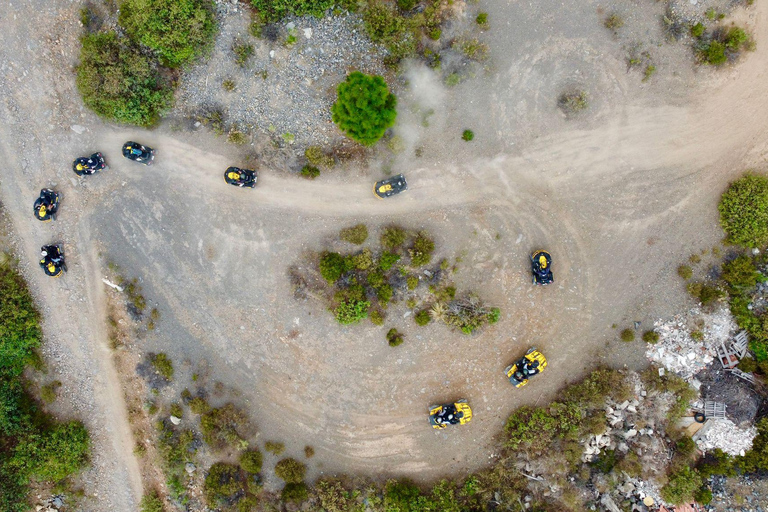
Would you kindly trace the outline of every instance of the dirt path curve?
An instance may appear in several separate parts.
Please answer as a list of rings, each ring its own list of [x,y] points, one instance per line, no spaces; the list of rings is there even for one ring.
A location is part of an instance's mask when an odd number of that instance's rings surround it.
[[[609,324],[642,317],[645,322],[683,300],[682,287],[669,287],[676,266],[689,252],[717,241],[715,202],[724,185],[747,165],[764,162],[768,149],[768,57],[765,6],[758,4],[753,25],[759,49],[735,67],[715,74],[702,70],[704,85],[692,91],[681,106],[627,94],[614,105],[599,107],[592,122],[572,125],[502,152],[483,146],[446,147],[429,165],[410,164],[408,193],[386,202],[371,196],[371,180],[326,176],[313,182],[262,171],[260,187],[250,192],[225,185],[221,175],[233,157],[200,137],[103,126],[79,105],[70,74],[79,30],[71,3],[36,0],[0,12],[0,155],[5,163],[0,192],[14,224],[22,267],[44,312],[48,357],[55,361],[74,413],[83,417],[94,435],[94,465],[85,476],[95,497],[91,510],[135,510],[141,487],[121,394],[106,346],[98,258],[109,255],[143,278],[148,295],[159,300],[164,319],[145,347],[165,350],[176,360],[208,360],[217,377],[246,392],[244,399],[265,436],[294,441],[294,454],[311,441],[317,450],[311,475],[341,471],[433,477],[480,467],[488,461],[487,446],[511,409],[544,398],[599,360],[622,363],[638,358],[613,342]],[[324,245],[340,225],[360,221],[376,224],[394,221],[424,226],[441,236],[438,244],[449,253],[470,252],[456,278],[464,288],[482,287],[483,294],[505,312],[504,320],[478,338],[466,338],[435,326],[419,332],[402,317],[387,321],[408,331],[409,341],[395,352],[382,345],[382,331],[341,329],[320,310],[294,301],[283,269],[303,251]],[[549,377],[518,393],[498,376],[502,368],[530,343],[540,343],[550,356]],[[478,414],[467,429],[439,434],[423,427],[426,404],[459,395],[471,398]],[[543,243],[557,255],[557,286],[531,290],[525,267],[526,254]],[[34,264],[38,247],[51,240],[66,241],[70,273],[58,281],[45,280]],[[39,187],[54,185],[62,191],[67,214],[53,225],[32,222],[29,210]],[[103,149],[113,168],[94,179],[75,180],[69,167],[73,155]],[[503,82],[519,70],[500,56],[498,79],[478,84],[477,96],[503,106],[517,89]],[[129,138],[157,147],[157,164],[149,169],[122,160],[118,147]],[[503,133],[509,108],[487,111],[488,121]],[[626,81],[623,61],[606,59],[607,74]]]

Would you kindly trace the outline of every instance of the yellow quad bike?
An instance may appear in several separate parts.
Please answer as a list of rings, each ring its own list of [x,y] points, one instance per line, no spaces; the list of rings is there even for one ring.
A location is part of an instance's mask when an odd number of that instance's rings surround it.
[[[374,194],[380,199],[387,198],[402,192],[408,188],[407,183],[403,175],[399,173],[399,175],[379,181],[374,184]]]
[[[451,404],[441,405],[431,405],[429,408],[429,420],[434,429],[443,429],[450,425],[454,425],[458,424],[463,425],[469,423],[472,418],[472,411],[465,398]]]
[[[544,355],[535,348],[530,348],[526,354],[519,360],[505,369],[506,376],[513,385],[517,388],[525,386],[531,377],[543,371],[547,366],[547,361]]]

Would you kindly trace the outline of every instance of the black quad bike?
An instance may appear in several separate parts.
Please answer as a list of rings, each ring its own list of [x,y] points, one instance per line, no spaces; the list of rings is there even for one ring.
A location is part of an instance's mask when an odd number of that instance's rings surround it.
[[[403,175],[399,174],[390,178],[376,182],[374,186],[374,193],[379,199],[387,198],[400,193],[408,189],[407,183]]]
[[[122,148],[122,152],[124,157],[139,163],[146,165],[151,165],[154,159],[155,151],[154,149],[148,147],[132,141],[127,141]]]
[[[258,176],[256,171],[234,167],[230,167],[224,172],[225,181],[229,184],[234,186],[252,188],[256,186]]]
[[[103,155],[99,152],[97,152],[88,157],[81,157],[76,159],[73,163],[73,170],[78,176],[91,175],[103,169],[107,168]]]
[[[58,209],[60,198],[58,193],[51,189],[42,189],[39,196],[34,204],[35,217],[39,220],[44,222],[48,222],[52,220],[56,220],[56,214]]]
[[[53,277],[60,277],[62,273],[67,271],[63,251],[60,245],[48,245],[41,248],[41,259],[39,263],[40,266],[47,275]]]
[[[552,261],[551,255],[547,252],[543,250],[537,250],[531,256],[531,260],[533,279],[533,283],[537,285],[547,285],[553,283],[553,274],[551,269]]]

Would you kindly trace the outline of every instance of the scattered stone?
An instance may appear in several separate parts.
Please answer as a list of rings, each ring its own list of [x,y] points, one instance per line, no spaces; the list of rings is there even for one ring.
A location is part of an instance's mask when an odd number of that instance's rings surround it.
[[[83,133],[86,131],[86,127],[79,125],[73,125],[69,128],[71,128],[71,130],[78,134],[78,135]]]
[[[185,471],[188,473],[186,474],[191,474],[195,472],[196,468],[195,464],[189,462],[185,464]]]
[[[757,434],[757,429],[751,425],[744,429],[740,428],[728,419],[721,419],[709,419],[706,423],[707,429],[703,428],[699,431],[700,435],[696,441],[698,447],[703,451],[711,450],[718,448],[732,455],[742,455],[752,447],[752,442]]]
[[[173,415],[171,415],[170,418],[171,423],[175,425],[179,425],[181,422],[181,418],[179,418]]]

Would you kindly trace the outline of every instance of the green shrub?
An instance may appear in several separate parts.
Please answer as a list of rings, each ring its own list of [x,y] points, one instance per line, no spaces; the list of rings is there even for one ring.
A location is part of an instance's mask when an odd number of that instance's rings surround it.
[[[299,503],[306,500],[308,497],[308,489],[305,483],[301,482],[296,483],[290,483],[286,484],[281,493],[281,497],[283,501],[293,503]]]
[[[477,16],[475,22],[479,25],[483,27],[487,25],[488,23],[488,13],[484,12],[480,12]]]
[[[693,275],[693,272],[690,266],[688,265],[683,264],[678,267],[677,272],[680,277],[686,280],[690,279]]]
[[[727,49],[733,52],[738,52],[750,41],[750,37],[742,28],[735,26],[729,28],[725,35],[723,43]]]
[[[77,67],[76,83],[85,105],[100,116],[116,122],[146,127],[154,125],[162,114],[170,108],[173,100],[173,91],[169,84],[159,74],[156,63],[144,55],[135,47],[119,39],[113,31],[83,36],[80,54],[80,63]]]
[[[363,243],[367,240],[368,236],[368,230],[366,224],[357,224],[357,225],[347,228],[342,229],[339,236],[341,240],[354,244],[359,245]]]
[[[700,282],[692,282],[687,285],[687,289],[690,295],[698,300],[704,306],[708,305],[724,296],[724,292],[717,287]]]
[[[326,252],[321,257],[319,263],[319,269],[322,276],[331,284],[337,281],[341,276],[344,273],[351,269],[351,267],[346,259],[339,254],[334,252]]]
[[[351,257],[351,262],[354,268],[358,270],[367,270],[371,269],[374,265],[372,253],[369,249],[363,249],[360,253],[356,254]]]
[[[564,93],[558,98],[558,107],[568,116],[572,116],[584,110],[589,106],[588,97],[585,91],[575,91]]]
[[[233,500],[238,493],[242,491],[243,484],[240,472],[238,467],[234,465],[222,462],[217,462],[210,467],[208,473],[205,478],[203,489],[207,503],[211,506],[223,505]]]
[[[697,24],[691,25],[691,26],[690,30],[691,36],[698,39],[699,38],[703,35],[705,31],[705,26],[700,22],[695,23]]]
[[[301,176],[310,179],[314,179],[320,175],[320,170],[316,167],[307,164],[303,166],[300,172]]]
[[[487,319],[489,324],[494,324],[498,322],[500,318],[500,308],[496,307],[493,307],[488,314],[488,318]]]
[[[510,416],[505,425],[505,432],[507,437],[506,446],[514,450],[520,449],[535,452],[539,452],[549,447],[554,439],[573,435],[577,433],[579,424],[581,420],[581,412],[578,405],[554,402],[547,407],[539,407],[523,406],[519,408]]]
[[[649,330],[644,333],[642,337],[643,341],[647,343],[654,344],[658,343],[659,339],[660,339],[659,334],[652,330]]]
[[[429,310],[425,309],[418,312],[414,315],[414,319],[418,326],[423,326],[429,324],[431,320],[431,316]]]
[[[413,290],[418,286],[419,282],[419,281],[418,277],[413,275],[409,275],[406,279],[408,290]]]
[[[397,4],[400,9],[404,11],[409,11],[413,9],[415,7],[417,0],[397,0]]]
[[[152,365],[155,369],[157,373],[164,377],[167,380],[171,380],[174,374],[174,370],[173,365],[171,361],[165,353],[160,353],[156,354],[150,354],[150,360]]]
[[[275,467],[275,475],[287,483],[301,483],[304,479],[306,472],[306,465],[292,458],[287,458],[279,461]]]
[[[705,484],[696,491],[694,495],[694,499],[698,504],[703,505],[709,505],[713,498],[713,495],[710,489]]]
[[[338,322],[344,325],[348,325],[359,322],[368,316],[368,310],[371,305],[369,301],[354,299],[348,299],[341,302],[335,309],[334,313]]]
[[[384,491],[384,499],[383,501],[384,509],[389,512],[415,512],[419,509],[417,504],[420,496],[420,490],[416,485],[407,480],[390,480],[385,484]]]
[[[195,414],[204,414],[210,411],[210,406],[204,398],[200,397],[195,397],[190,399],[189,404],[190,410]]]
[[[235,41],[232,47],[232,50],[235,56],[235,61],[237,65],[244,68],[248,60],[254,53],[254,49],[253,45],[239,41]]]
[[[325,153],[321,147],[317,146],[308,146],[305,151],[305,156],[310,166],[330,168],[334,166],[335,162],[333,157]]]
[[[58,481],[78,471],[88,460],[90,445],[89,435],[82,423],[78,421],[72,421],[65,423],[57,424],[47,431],[26,437],[15,447],[12,463],[26,465],[31,477],[44,481]]]
[[[180,404],[174,402],[170,406],[170,414],[178,418],[182,418],[183,416],[183,410]]]
[[[391,286],[386,284],[377,289],[377,297],[382,306],[386,306],[391,299],[393,294],[393,290]]]
[[[612,13],[606,18],[604,22],[604,26],[609,29],[615,31],[624,26],[624,22],[623,18],[616,13]]]
[[[727,62],[726,47],[721,41],[713,40],[701,45],[698,51],[698,55],[701,60],[707,64],[712,65],[721,65]]]
[[[384,251],[381,255],[379,261],[379,268],[383,271],[387,271],[391,269],[393,265],[397,263],[401,259],[400,255],[393,253]]]
[[[314,456],[315,452],[314,448],[311,446],[307,445],[304,449],[305,457],[307,458],[311,458]]]
[[[255,474],[259,473],[261,471],[263,458],[261,452],[256,448],[243,452],[240,456],[239,461],[241,469],[248,473]]]
[[[751,257],[745,255],[741,255],[731,261],[728,261],[722,264],[722,278],[735,290],[744,290],[752,288],[759,282],[765,280],[757,270]]]
[[[282,442],[268,441],[265,444],[265,450],[277,456],[281,455],[284,452],[285,448],[284,444]]]
[[[622,341],[629,342],[634,341],[635,337],[634,331],[630,329],[626,329],[622,330],[620,334],[620,337]]]
[[[203,439],[212,449],[222,449],[225,447],[238,447],[242,444],[243,438],[239,432],[246,429],[248,425],[248,420],[245,413],[229,402],[220,408],[215,408],[201,415],[200,422]]]
[[[474,135],[473,131],[467,129],[463,131],[462,135],[462,139],[465,141],[471,141],[474,139]]]
[[[348,75],[346,80],[338,85],[337,100],[331,108],[333,121],[346,135],[366,146],[372,145],[380,139],[386,130],[394,124],[396,117],[396,98],[389,90],[386,83],[382,77],[366,75],[359,72],[353,72]]]
[[[668,503],[675,505],[689,502],[694,499],[694,495],[698,489],[702,487],[702,478],[696,471],[687,466],[686,466],[670,475],[667,484],[662,487],[661,492],[662,498]]]
[[[452,44],[452,49],[460,52],[469,59],[480,61],[488,60],[489,46],[475,38],[457,38]]]
[[[354,2],[347,0],[250,0],[253,7],[257,9],[261,18],[265,21],[270,23],[278,21],[288,16],[305,16],[309,15],[317,17],[323,17],[325,12],[336,7],[348,9],[354,8]]]
[[[369,318],[373,324],[378,326],[383,325],[385,318],[383,313],[378,309],[374,309],[370,311]]]
[[[429,238],[426,233],[420,232],[414,240],[412,247],[408,250],[411,258],[411,264],[416,267],[429,264],[435,247],[434,241]]]
[[[750,450],[746,452],[744,456],[737,459],[736,464],[742,471],[749,472],[765,471],[768,470],[768,417],[763,417],[756,423],[757,435],[754,439]]]
[[[367,9],[363,13],[364,28],[366,33],[372,41],[383,44],[388,49],[390,56],[389,62],[393,63],[415,52],[417,35],[413,26],[408,19],[399,14],[391,5],[379,0],[369,0]]]
[[[396,328],[392,328],[387,332],[386,337],[389,345],[392,347],[398,346],[403,343],[404,339],[403,338],[403,334],[398,332]]]
[[[727,240],[731,243],[749,247],[762,247],[768,244],[768,178],[762,175],[749,174],[731,183],[726,191],[722,196],[719,204],[720,222],[727,235]]]
[[[164,512],[163,502],[155,490],[151,490],[150,492],[144,494],[140,503],[140,512]]]
[[[234,91],[236,87],[236,84],[234,80],[230,79],[225,79],[222,83],[222,87],[225,91],[230,92]]]
[[[41,387],[40,396],[44,403],[51,403],[55,401],[57,397],[57,393],[58,389],[63,384],[59,381],[55,380]]]
[[[396,249],[402,245],[407,239],[407,234],[406,230],[398,226],[391,226],[384,229],[381,235],[380,240],[381,245],[386,249],[391,250]]]
[[[169,67],[176,68],[188,63],[211,47],[217,31],[213,3],[209,0],[124,0],[120,5],[119,22],[129,36],[136,41],[157,51],[163,64]]]

